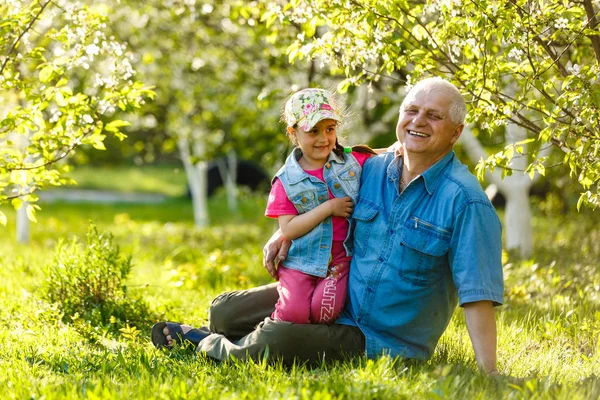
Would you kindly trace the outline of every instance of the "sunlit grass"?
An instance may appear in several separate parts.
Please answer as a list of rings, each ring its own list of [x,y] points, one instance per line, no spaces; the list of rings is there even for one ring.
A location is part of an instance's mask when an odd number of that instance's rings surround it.
[[[44,203],[29,245],[15,244],[13,212],[4,206],[11,220],[0,244],[0,390],[10,398],[216,398],[280,398],[317,399],[344,398],[421,398],[486,399],[525,398],[594,399],[600,397],[600,272],[596,270],[600,259],[600,216],[593,212],[555,217],[536,215],[534,222],[536,241],[535,257],[531,260],[508,259],[504,269],[506,282],[506,304],[498,310],[499,366],[505,377],[490,379],[478,373],[461,309],[456,312],[431,362],[417,363],[385,358],[373,361],[359,358],[309,369],[301,366],[286,368],[277,363],[255,362],[215,363],[199,355],[179,351],[157,352],[149,342],[150,320],[126,333],[112,335],[106,327],[98,327],[92,339],[78,330],[76,324],[61,322],[60,310],[39,297],[45,279],[44,266],[51,262],[58,239],[85,235],[88,220],[94,221],[101,231],[111,231],[123,253],[132,254],[134,267],[128,282],[128,291],[145,299],[158,317],[200,325],[207,322],[207,306],[213,297],[224,290],[252,287],[272,281],[261,265],[261,246],[275,227],[264,215],[265,197],[245,194],[238,214],[228,211],[223,194],[210,201],[212,226],[195,230],[191,205],[181,198],[154,205]]]
[[[140,166],[118,166],[114,167],[106,166],[87,166],[85,165],[76,167],[66,175],[76,181],[78,185],[66,187],[71,188],[108,190],[122,192],[146,192],[159,193],[168,196],[178,197],[186,194],[187,188],[187,180],[183,167],[171,166],[167,165],[161,166],[146,165]]]

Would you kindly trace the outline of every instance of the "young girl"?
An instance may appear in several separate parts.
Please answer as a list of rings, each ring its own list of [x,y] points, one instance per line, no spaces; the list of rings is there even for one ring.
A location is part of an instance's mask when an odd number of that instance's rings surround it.
[[[330,92],[319,89],[304,89],[292,95],[285,105],[283,118],[286,122],[288,135],[296,147],[287,159],[284,165],[275,175],[265,215],[278,220],[283,237],[293,241],[286,260],[279,267],[279,298],[272,318],[297,323],[333,323],[339,315],[345,302],[348,271],[351,258],[349,223],[348,219],[357,200],[362,165],[375,152],[366,146],[357,146],[351,149],[342,147],[337,140],[338,123],[342,121],[342,116]]]

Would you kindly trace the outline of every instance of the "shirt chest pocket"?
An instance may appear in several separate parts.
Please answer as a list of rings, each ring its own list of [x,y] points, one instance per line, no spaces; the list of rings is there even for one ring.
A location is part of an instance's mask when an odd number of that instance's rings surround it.
[[[412,217],[404,224],[401,237],[402,253],[402,259],[398,271],[401,278],[410,282],[417,286],[425,287],[430,286],[439,282],[447,271],[448,265],[448,260],[447,256],[450,246],[451,232],[445,229],[415,217]]]
[[[352,216],[354,224],[354,251],[355,255],[362,257],[365,255],[368,247],[373,226],[373,220],[379,211],[378,209],[368,205],[359,203],[353,213]]]

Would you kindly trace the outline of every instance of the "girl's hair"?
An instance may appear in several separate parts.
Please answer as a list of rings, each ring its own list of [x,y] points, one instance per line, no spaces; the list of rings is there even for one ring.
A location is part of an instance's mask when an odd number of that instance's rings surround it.
[[[377,153],[372,149],[368,146],[363,144],[359,144],[351,147],[351,150],[354,152],[367,154],[376,155]],[[336,144],[334,149],[333,150],[334,153],[340,157],[342,157],[344,152],[344,146],[341,145],[338,140],[336,140]]]

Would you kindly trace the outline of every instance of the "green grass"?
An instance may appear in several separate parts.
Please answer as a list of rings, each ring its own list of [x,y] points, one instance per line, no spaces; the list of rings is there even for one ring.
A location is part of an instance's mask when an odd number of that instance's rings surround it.
[[[139,167],[133,166],[119,166],[112,168],[109,166],[78,166],[64,176],[66,176],[75,180],[77,185],[67,187],[72,188],[87,189],[108,190],[122,192],[150,192],[163,194],[169,196],[178,197],[186,194],[187,186],[187,179],[183,167],[144,165]]]
[[[105,326],[92,327],[93,332],[82,330],[77,320],[63,322],[59,307],[44,300],[45,266],[52,262],[55,246],[61,238],[84,237],[90,219],[103,231],[111,231],[123,254],[132,254],[134,267],[128,281],[128,294],[145,299],[157,320],[163,318],[200,325],[206,323],[208,302],[221,291],[257,286],[272,281],[261,265],[261,246],[275,226],[264,216],[265,196],[244,196],[239,214],[228,212],[222,195],[210,200],[212,227],[199,230],[193,228],[191,204],[178,198],[159,205],[42,204],[37,224],[32,225],[32,243],[23,246],[14,242],[13,212],[4,206],[12,224],[4,230],[0,250],[0,393],[9,398],[80,398],[84,399],[161,398],[167,399],[216,398],[378,399],[383,398],[431,399],[442,398],[465,399],[594,399],[600,397],[600,271],[596,270],[600,259],[600,213],[588,212],[563,216],[535,215],[536,248],[533,260],[505,259],[506,304],[499,309],[499,366],[504,377],[491,379],[477,373],[462,311],[457,310],[431,361],[422,364],[384,358],[372,361],[360,358],[310,369],[303,367],[285,368],[277,363],[233,361],[219,364],[200,356],[179,351],[157,352],[148,340],[151,320],[124,333]]]

